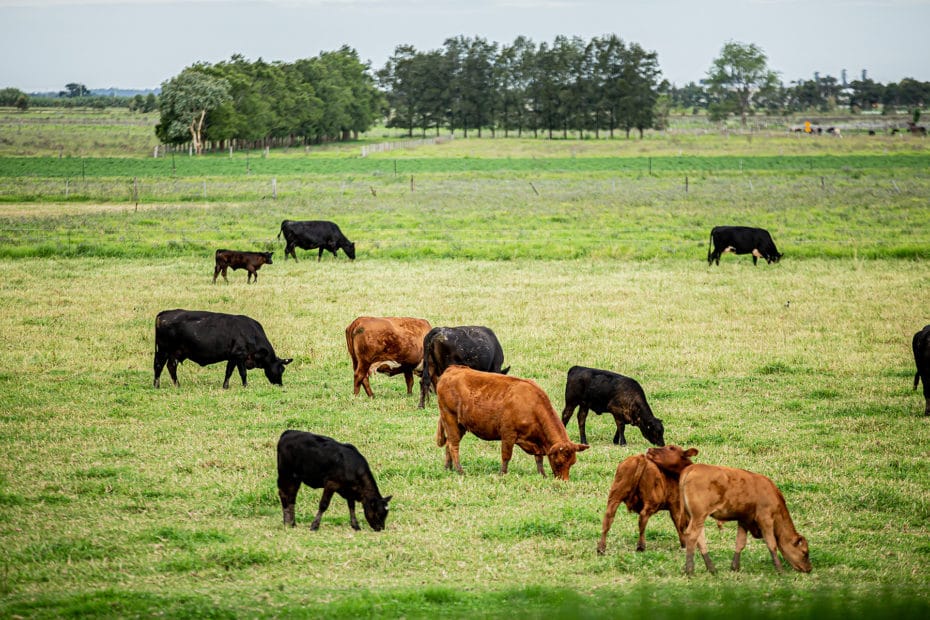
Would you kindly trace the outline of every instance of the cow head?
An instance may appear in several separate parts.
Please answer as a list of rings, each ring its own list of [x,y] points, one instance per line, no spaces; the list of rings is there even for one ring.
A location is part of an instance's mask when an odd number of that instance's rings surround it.
[[[654,463],[663,470],[676,474],[680,474],[683,470],[693,464],[690,458],[698,454],[698,449],[692,448],[685,450],[676,445],[669,445],[659,448],[649,448],[646,453],[646,458]]]
[[[340,246],[350,260],[354,260],[356,255],[355,250],[355,242],[347,242]]]
[[[393,496],[382,497],[378,497],[376,492],[376,496],[363,502],[363,507],[366,520],[370,526],[375,531],[380,531],[384,529],[386,520],[388,513],[388,503]]]
[[[283,359],[275,357],[276,358],[264,367],[264,372],[270,383],[277,385],[282,385],[282,378],[285,366],[293,361],[292,358]]]
[[[809,556],[809,549],[807,539],[798,533],[788,544],[784,544],[779,541],[779,548],[783,556],[797,571],[807,573],[812,570],[812,565]]]
[[[272,258],[273,252],[265,252],[263,254],[266,264],[273,264]]]
[[[571,467],[577,460],[576,453],[588,449],[590,445],[584,444],[579,444],[569,441],[565,441],[556,444],[551,447],[547,455],[553,473],[556,478],[567,481],[569,478],[569,471]]]
[[[766,260],[768,264],[775,263],[779,262],[780,258],[784,255],[774,250],[765,256]]]
[[[664,427],[661,419],[653,417],[648,419],[640,417],[639,426],[644,437],[650,442],[657,446],[661,447],[665,445],[664,440]]]

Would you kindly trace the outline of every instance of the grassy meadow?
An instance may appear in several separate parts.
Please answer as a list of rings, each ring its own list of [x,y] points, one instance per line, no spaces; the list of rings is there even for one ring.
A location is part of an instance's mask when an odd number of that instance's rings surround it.
[[[229,175],[208,199],[54,197],[31,189],[55,177],[9,175],[0,207],[0,430],[0,617],[572,617],[926,617],[930,610],[930,434],[921,391],[914,392],[910,336],[930,321],[930,160],[927,141],[865,136],[801,141],[782,135],[730,136],[711,133],[681,137],[652,135],[643,141],[464,140],[373,156],[387,162],[413,156],[435,167],[415,176],[365,173],[354,146],[331,150],[325,159],[346,159],[346,170],[281,174],[279,198],[258,194],[268,178]],[[496,330],[512,374],[537,381],[561,412],[566,371],[575,364],[606,368],[637,378],[665,429],[666,441],[700,449],[699,461],[745,468],[770,476],[783,491],[797,528],[810,542],[813,573],[775,573],[763,542],[750,540],[740,574],[725,570],[733,549],[735,525],[706,529],[718,575],[683,576],[684,555],[665,512],[649,521],[646,552],[636,554],[637,516],[618,511],[604,557],[594,553],[616,463],[649,447],[637,429],[629,429],[626,448],[612,445],[613,419],[590,415],[587,427],[591,448],[580,455],[567,484],[537,475],[532,457],[516,450],[508,476],[499,477],[500,445],[467,436],[460,447],[465,476],[447,472],[434,438],[438,417],[434,398],[420,411],[399,378],[372,377],[375,398],[355,397],[343,330],[357,315],[418,315],[437,325],[484,324]],[[284,529],[275,484],[275,443],[285,428],[309,430],[355,444],[368,459],[383,494],[393,496],[385,532],[351,531],[345,502],[336,496],[316,533],[308,530],[321,492],[303,487],[297,501],[297,529]],[[180,365],[180,386],[151,387],[155,313],[177,307],[246,314],[260,320],[279,356],[294,358],[278,388],[251,370],[248,385],[221,389],[224,366]],[[297,250],[300,262],[285,261],[277,227],[283,219],[333,219],[357,245],[357,261]],[[724,222],[766,226],[785,257],[779,264],[753,266],[750,257],[725,254],[719,267],[706,266],[708,229]],[[214,286],[212,252],[220,246],[277,251],[251,286],[241,271]],[[744,169],[691,169],[662,172],[628,171],[630,158],[674,157],[680,147],[693,157],[744,159]],[[471,166],[471,160],[614,158],[608,170]],[[747,162],[782,156],[816,157],[821,169],[765,169]],[[271,153],[266,163],[283,169],[310,153]],[[127,187],[133,174],[116,173],[107,181]],[[201,177],[177,178],[195,188]]]

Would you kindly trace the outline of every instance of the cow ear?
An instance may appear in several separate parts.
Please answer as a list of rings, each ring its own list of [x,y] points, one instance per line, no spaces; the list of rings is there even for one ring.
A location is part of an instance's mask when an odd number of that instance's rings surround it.
[[[391,500],[393,496],[391,495],[388,496],[383,498],[384,503],[385,505]]]
[[[588,449],[590,446],[587,444],[574,444],[574,446],[576,450],[576,452],[581,452]]]
[[[700,452],[696,449],[694,448],[690,448],[684,452],[684,456],[687,457],[691,457],[695,456]]]
[[[286,365],[290,364],[293,360],[293,358],[289,358],[285,359],[282,359],[280,360],[282,364]]]

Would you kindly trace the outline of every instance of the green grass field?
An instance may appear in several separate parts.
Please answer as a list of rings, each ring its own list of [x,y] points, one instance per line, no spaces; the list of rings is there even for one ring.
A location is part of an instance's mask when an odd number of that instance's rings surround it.
[[[237,175],[210,200],[10,199],[0,205],[0,432],[0,617],[520,617],[925,618],[930,612],[930,432],[921,391],[913,392],[912,334],[930,321],[929,178],[926,166],[896,165],[819,171],[772,170],[752,175],[733,170],[695,173],[686,193],[678,174],[605,173],[580,168],[554,172],[471,168],[464,157],[486,158],[490,150],[572,159],[566,143],[459,140],[415,150],[417,160],[454,160],[415,179],[362,173],[309,174],[277,199],[240,198],[256,179]],[[665,512],[649,521],[646,552],[636,554],[636,516],[619,511],[603,557],[594,553],[616,463],[649,447],[637,429],[628,429],[628,447],[613,446],[611,418],[589,416],[588,441],[566,484],[538,476],[532,458],[517,450],[507,476],[499,476],[500,445],[467,436],[461,449],[464,477],[446,471],[434,437],[438,416],[434,399],[421,411],[398,378],[373,377],[374,398],[354,397],[343,329],[358,315],[418,315],[437,325],[485,324],[499,336],[512,374],[537,381],[561,412],[566,371],[575,363],[609,369],[637,378],[664,424],[666,441],[701,450],[696,461],[747,468],[771,477],[783,491],[797,528],[810,542],[813,573],[775,573],[762,541],[749,542],[740,573],[682,575],[684,556]],[[286,428],[309,430],[355,444],[369,460],[383,494],[394,495],[385,532],[351,531],[344,501],[335,497],[317,533],[308,530],[321,492],[303,488],[297,499],[297,529],[284,529],[275,486],[275,442]],[[261,321],[279,356],[294,358],[278,388],[252,370],[248,386],[222,390],[223,366],[181,365],[179,387],[152,388],[153,322],[157,311],[177,307],[247,314]],[[298,251],[300,262],[285,261],[276,230],[283,218],[336,220],[358,247],[358,260]],[[785,257],[780,264],[753,266],[749,257],[724,255],[718,268],[706,266],[708,230],[725,222],[768,227]],[[230,284],[212,285],[212,251],[220,246],[277,251],[250,286],[243,272],[230,272]],[[692,142],[695,155],[753,159],[752,152],[727,153],[727,143],[777,158],[783,138],[710,136]],[[722,569],[732,553],[736,526],[707,527],[711,555]],[[871,157],[868,143],[845,139],[829,157]],[[658,138],[634,144],[616,158],[659,156]],[[21,196],[34,180],[14,175],[4,182]],[[927,161],[926,141],[899,142],[917,157]],[[272,154],[268,161],[298,159],[301,155]]]

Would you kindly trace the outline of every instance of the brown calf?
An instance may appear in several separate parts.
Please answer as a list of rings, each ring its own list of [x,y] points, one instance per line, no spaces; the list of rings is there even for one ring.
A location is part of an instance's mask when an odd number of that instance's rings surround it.
[[[547,457],[555,478],[568,480],[570,467],[576,462],[576,453],[587,449],[589,445],[573,443],[547,395],[535,382],[505,375],[474,370],[463,366],[453,365],[445,370],[437,385],[437,397],[440,415],[436,438],[437,445],[446,448],[445,467],[463,473],[459,458],[459,445],[463,435],[469,431],[484,440],[500,440],[502,456],[500,473],[506,475],[515,444],[535,457],[538,472],[544,476],[543,457]]]
[[[601,537],[597,546],[597,554],[604,555],[606,548],[606,539],[619,505],[624,503],[629,511],[639,513],[639,537],[635,551],[645,551],[644,532],[650,517],[660,510],[668,510],[682,546],[684,546],[682,535],[685,525],[681,508],[679,489],[679,474],[660,468],[647,458],[645,454],[630,456],[618,465],[614,479],[608,495],[607,507],[603,520]],[[698,450],[693,448],[686,450],[672,444],[668,449],[680,452],[682,469],[692,464],[690,458],[698,454]]]
[[[403,372],[406,383],[408,395],[412,393],[414,369],[421,363],[423,356],[423,341],[426,334],[431,328],[430,323],[424,319],[404,317],[358,317],[345,329],[346,341],[353,368],[353,392],[357,396],[362,386],[369,397],[373,396],[369,380],[370,375],[375,371],[393,376]]]
[[[740,555],[747,542],[747,532],[765,541],[776,569],[780,572],[782,568],[777,551],[799,572],[810,572],[812,568],[807,540],[796,531],[782,494],[773,482],[765,476],[744,470],[726,467],[698,464],[683,467],[681,455],[665,448],[649,448],[646,456],[664,470],[680,471],[680,490],[683,509],[687,519],[687,526],[684,532],[686,555],[685,573],[694,574],[694,546],[699,547],[708,571],[712,573],[716,570],[708,553],[703,524],[708,517],[721,521],[737,521],[738,525],[735,553],[731,565],[733,571],[740,569]]]
[[[214,285],[220,272],[225,280],[228,284],[227,269],[231,268],[234,270],[243,269],[247,269],[247,283],[251,283],[253,277],[257,283],[257,271],[264,264],[272,264],[272,256],[273,252],[250,252],[227,250],[216,250],[215,257],[215,269],[213,279]]]

